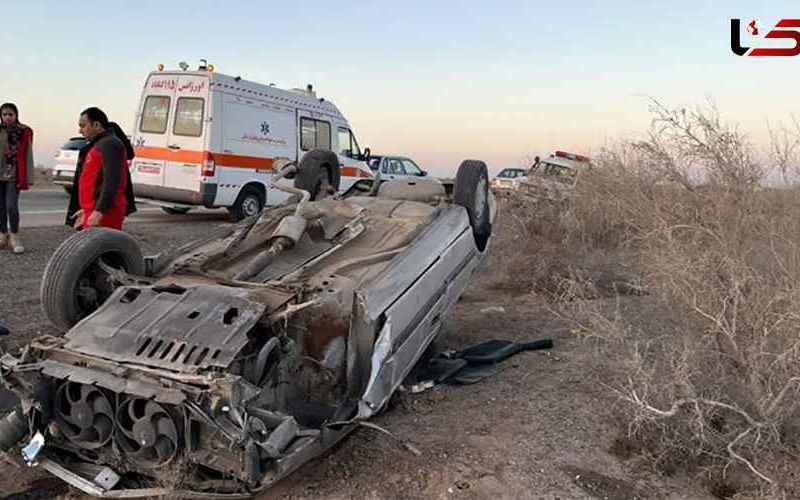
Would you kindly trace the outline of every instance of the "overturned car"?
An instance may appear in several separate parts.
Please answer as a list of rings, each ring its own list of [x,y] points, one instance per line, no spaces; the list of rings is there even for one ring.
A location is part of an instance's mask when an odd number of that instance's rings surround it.
[[[112,498],[175,496],[202,498],[247,498],[263,490],[335,444],[364,420],[380,412],[440,331],[444,319],[488,254],[495,211],[485,163],[468,159],[460,165],[454,185],[426,179],[400,180],[363,179],[343,194],[336,194],[338,163],[334,154],[317,150],[306,155],[299,165],[286,164],[275,177],[293,177],[293,185],[284,179],[273,185],[295,194],[288,202],[172,252],[144,258],[136,242],[125,233],[98,228],[68,238],[50,259],[42,281],[42,302],[47,316],[66,334],[36,338],[20,352],[0,358],[3,382],[20,397],[21,405],[0,422],[0,445],[5,451],[21,444],[23,457],[92,496]]]

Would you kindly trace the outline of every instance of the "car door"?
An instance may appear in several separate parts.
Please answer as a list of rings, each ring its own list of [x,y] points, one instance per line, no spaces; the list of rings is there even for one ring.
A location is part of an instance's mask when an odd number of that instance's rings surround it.
[[[399,158],[391,157],[385,157],[381,166],[381,178],[389,180],[403,178],[406,176],[402,162]]]
[[[206,136],[208,117],[208,102],[209,88],[207,76],[187,75],[180,75],[174,96],[173,117],[170,121],[167,148],[169,150],[163,178],[165,187],[185,191],[195,192],[199,191],[201,172],[206,146]]]
[[[170,119],[173,115],[175,96],[178,83],[178,75],[170,74],[154,74],[149,77],[144,90],[140,108],[137,114],[136,126],[132,140],[136,154],[131,166],[132,179],[135,187],[153,186],[160,188],[164,186],[165,174],[167,161],[174,152],[167,148],[170,140],[169,125]]]
[[[355,137],[352,132],[347,126],[339,125],[337,128],[337,146],[335,150],[339,161],[341,172],[341,181],[340,190],[345,191],[360,178],[371,177],[372,168],[365,162]]]

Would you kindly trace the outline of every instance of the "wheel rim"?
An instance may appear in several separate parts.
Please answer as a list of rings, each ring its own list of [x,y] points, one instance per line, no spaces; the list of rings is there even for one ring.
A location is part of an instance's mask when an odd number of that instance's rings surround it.
[[[328,190],[330,186],[330,177],[326,169],[323,168],[318,177],[315,187],[314,191],[311,195],[311,199],[317,201],[325,198],[329,196]]]
[[[245,216],[248,217],[255,215],[260,212],[260,201],[256,198],[252,196],[248,196],[243,200],[242,205],[242,211]]]
[[[480,221],[484,214],[486,208],[487,192],[487,185],[486,178],[481,177],[476,187],[474,202],[475,212],[475,217],[476,221]]]
[[[106,254],[100,256],[88,266],[81,274],[77,281],[74,298],[79,320],[84,318],[99,308],[111,295],[115,289],[110,277],[97,263],[102,260],[105,264],[115,268],[125,270],[125,266],[115,262],[112,255]]]

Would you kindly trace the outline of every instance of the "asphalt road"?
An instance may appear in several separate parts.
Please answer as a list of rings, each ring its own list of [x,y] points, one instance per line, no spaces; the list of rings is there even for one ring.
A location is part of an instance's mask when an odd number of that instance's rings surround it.
[[[63,224],[68,202],[68,195],[58,187],[53,189],[33,190],[21,193],[20,201],[21,223],[22,228],[57,226]],[[227,212],[223,209],[211,210],[203,208],[197,208],[185,215],[169,215],[165,213],[158,207],[137,202],[138,211],[126,220],[126,224],[130,223],[151,222],[163,222],[200,221],[207,220],[217,222],[226,220]]]

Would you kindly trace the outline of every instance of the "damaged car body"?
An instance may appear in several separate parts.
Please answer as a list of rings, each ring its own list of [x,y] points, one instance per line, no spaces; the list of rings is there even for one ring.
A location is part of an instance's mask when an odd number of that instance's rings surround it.
[[[0,358],[3,382],[20,397],[21,405],[0,422],[0,447],[6,451],[21,442],[24,460],[45,469],[86,493],[99,497],[124,498],[176,495],[200,498],[250,498],[333,446],[359,424],[381,411],[440,331],[444,319],[488,254],[495,211],[485,163],[469,159],[461,164],[454,186],[430,180],[363,180],[343,194],[332,196],[338,182],[336,158],[321,151],[296,165],[287,163],[275,177],[294,176],[294,187],[284,187],[295,195],[286,203],[169,253],[145,259],[127,234],[102,228],[78,233],[67,239],[51,258],[41,285],[44,310],[66,335],[38,337],[18,353]]]

